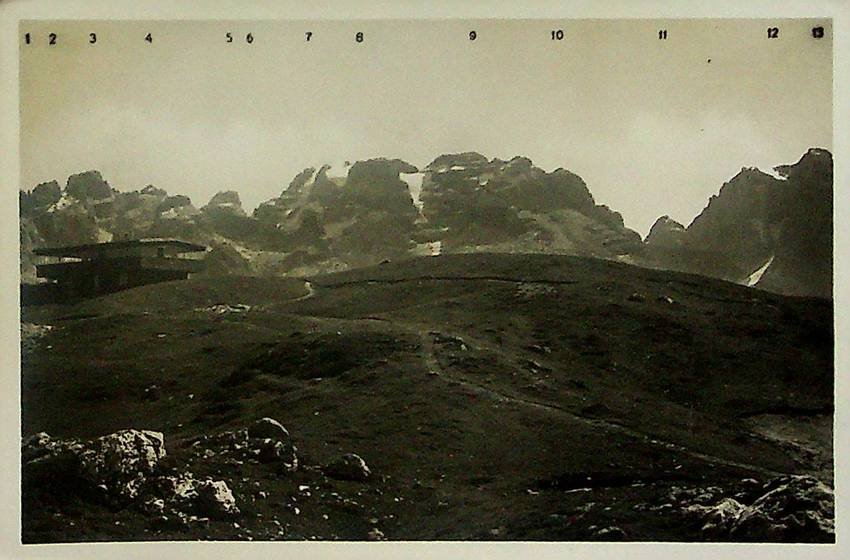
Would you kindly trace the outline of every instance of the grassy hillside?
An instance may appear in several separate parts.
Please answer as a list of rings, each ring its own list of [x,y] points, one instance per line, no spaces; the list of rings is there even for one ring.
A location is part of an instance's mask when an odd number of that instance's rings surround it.
[[[810,473],[831,477],[831,429],[821,433],[806,451],[765,435],[752,419],[829,417],[833,408],[832,303],[828,300],[785,297],[705,278],[577,257],[475,254],[428,257],[306,279],[209,278],[143,287],[73,305],[24,308],[24,322],[54,326],[22,360],[22,434],[46,431],[55,436],[91,438],[127,427],[163,431],[170,459],[227,480],[244,513],[238,524],[212,521],[201,533],[153,531],[139,513],[80,503],[58,507],[37,496],[25,500],[24,538],[42,540],[192,538],[362,538],[377,524],[390,539],[590,539],[597,528],[615,524],[633,540],[699,540],[699,528],[649,505],[663,503],[672,486],[708,484],[733,488],[746,478],[764,480],[778,473]],[[261,416],[274,417],[289,429],[307,468],[286,477],[254,464],[238,465],[194,458],[189,443],[200,435],[236,429]],[[377,477],[369,483],[331,481],[310,469],[346,451],[361,455]],[[284,505],[298,494],[299,514]],[[299,484],[315,488],[309,498],[298,493]],[[284,534],[270,530],[272,518],[285,526]],[[251,308],[213,308],[214,304],[243,304]],[[260,486],[268,498],[253,497]]]

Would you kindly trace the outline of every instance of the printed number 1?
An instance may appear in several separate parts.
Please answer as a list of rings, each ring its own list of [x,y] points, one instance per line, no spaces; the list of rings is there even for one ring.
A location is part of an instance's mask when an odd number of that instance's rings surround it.
[[[31,42],[31,38],[30,33],[25,33],[25,42],[26,44],[30,44]]]

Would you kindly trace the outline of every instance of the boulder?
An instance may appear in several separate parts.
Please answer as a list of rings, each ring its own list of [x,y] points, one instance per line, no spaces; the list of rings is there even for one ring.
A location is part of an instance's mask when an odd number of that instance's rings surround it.
[[[370,541],[381,541],[386,539],[385,535],[379,528],[374,527],[367,533],[367,539]]]
[[[209,479],[197,482],[195,486],[196,496],[195,500],[196,508],[196,512],[200,515],[211,517],[220,518],[238,514],[239,510],[232,492],[224,481],[215,481]]]
[[[340,480],[345,480],[363,482],[369,479],[371,472],[365,461],[359,455],[352,453],[347,453],[324,467],[323,472],[328,476]]]
[[[94,440],[82,442],[74,440],[55,440],[45,433],[40,433],[28,439],[22,446],[23,474],[25,482],[77,480],[93,488],[105,488],[108,495],[132,500],[137,497],[141,486],[154,472],[159,462],[166,455],[163,434],[155,431],[127,429]]]
[[[186,472],[176,475],[164,476],[156,481],[156,488],[151,492],[162,498],[147,501],[144,505],[150,511],[158,511],[192,513],[202,516],[215,518],[219,519],[238,514],[239,510],[232,492],[225,481],[208,478],[200,480],[195,478],[191,472]]]
[[[684,509],[685,513],[698,519],[703,523],[702,532],[708,537],[720,537],[727,534],[733,525],[745,508],[746,507],[734,499],[730,498],[726,498],[716,504],[707,506],[697,504],[689,506]]]
[[[271,439],[281,441],[285,443],[291,441],[290,435],[287,429],[277,421],[268,417],[263,417],[252,424],[247,428],[248,438],[267,439]]]
[[[166,454],[163,434],[159,432],[132,429],[117,432],[97,439],[84,446],[80,456],[84,477],[99,484],[106,484],[110,491],[131,498],[135,498],[139,487],[146,477],[153,473],[158,463]]]
[[[280,463],[288,471],[293,471],[297,469],[298,461],[296,453],[296,449],[293,445],[284,443],[278,440],[266,438],[260,442],[256,448],[258,450],[257,459],[263,463]]]

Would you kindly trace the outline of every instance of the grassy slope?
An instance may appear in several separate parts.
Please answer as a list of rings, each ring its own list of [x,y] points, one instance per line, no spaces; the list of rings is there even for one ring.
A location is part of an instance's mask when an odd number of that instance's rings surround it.
[[[700,277],[572,257],[474,254],[426,258],[312,278],[312,292],[300,280],[212,279],[149,286],[74,305],[24,309],[24,320],[58,326],[23,364],[23,434],[44,430],[56,436],[93,437],[128,427],[163,430],[170,453],[180,460],[186,456],[182,440],[239,426],[267,414],[289,427],[307,465],[318,465],[347,450],[361,454],[379,478],[368,486],[314,479],[309,471],[286,479],[247,464],[239,471],[201,462],[191,468],[225,478],[243,504],[244,525],[262,539],[270,517],[284,521],[289,538],[364,538],[373,516],[390,539],[498,538],[589,539],[591,525],[618,524],[633,539],[690,539],[699,533],[664,514],[635,511],[633,506],[659,497],[669,485],[687,480],[720,483],[778,472],[801,472],[808,467],[788,450],[744,431],[740,418],[757,413],[827,411],[832,407],[832,305],[824,300],[782,297]],[[68,514],[88,517],[78,530],[35,513],[28,530],[32,539],[191,538],[145,532],[142,518],[130,512],[120,527],[113,526],[114,514],[92,507]],[[281,503],[304,481],[327,486],[326,491],[302,502],[300,516],[281,509]],[[218,302],[253,304],[251,312],[219,316],[195,309]],[[333,491],[358,497],[360,509],[339,511],[324,497]],[[221,522],[198,535],[236,539],[245,535]],[[142,393],[152,383],[164,388],[161,400],[145,401]],[[251,503],[252,482],[266,487],[270,499]],[[589,485],[593,492],[563,492]]]

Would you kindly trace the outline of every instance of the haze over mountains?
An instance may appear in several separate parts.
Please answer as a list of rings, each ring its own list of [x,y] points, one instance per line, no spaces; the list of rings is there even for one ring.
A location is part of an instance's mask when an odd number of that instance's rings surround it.
[[[207,274],[308,275],[367,266],[389,260],[446,253],[535,253],[589,256],[645,266],[696,273],[785,294],[832,296],[832,155],[826,150],[812,148],[795,163],[777,167],[770,173],[746,167],[724,184],[687,228],[665,216],[658,219],[646,239],[626,227],[619,212],[597,203],[582,178],[562,168],[547,173],[525,158],[491,159],[474,152],[441,155],[422,169],[398,159],[374,159],[336,167],[326,166],[306,168],[277,197],[262,203],[248,216],[236,191],[220,192],[200,208],[187,197],[150,186],[138,191],[120,192],[95,170],[69,177],[63,189],[55,180],[20,193],[21,233],[21,281],[36,282],[32,249],[40,247],[145,237],[174,237],[210,245]]]

